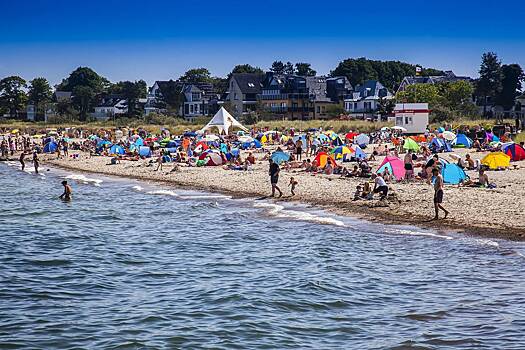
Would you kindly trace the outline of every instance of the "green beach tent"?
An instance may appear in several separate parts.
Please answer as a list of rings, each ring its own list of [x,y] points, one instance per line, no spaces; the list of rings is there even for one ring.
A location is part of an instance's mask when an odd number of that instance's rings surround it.
[[[412,138],[409,137],[404,140],[403,148],[408,151],[409,150],[416,152],[418,151],[420,147],[417,143],[417,142],[412,139]]]

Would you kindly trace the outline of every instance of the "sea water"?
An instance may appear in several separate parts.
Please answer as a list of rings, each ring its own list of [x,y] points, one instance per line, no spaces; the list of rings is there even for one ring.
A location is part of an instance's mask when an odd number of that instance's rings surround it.
[[[182,190],[157,184],[78,173],[42,167],[40,176],[31,171],[22,172],[16,163],[2,163],[0,169],[0,349],[300,349],[525,349],[525,246],[521,243],[425,230],[416,227],[383,225],[332,215],[308,206],[248,198],[234,199],[225,195]],[[73,201],[59,201],[62,179],[67,179],[73,188]]]

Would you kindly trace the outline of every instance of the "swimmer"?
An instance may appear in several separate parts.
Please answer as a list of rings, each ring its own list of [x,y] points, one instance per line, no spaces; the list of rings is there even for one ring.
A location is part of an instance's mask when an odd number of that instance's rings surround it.
[[[71,200],[71,198],[72,190],[70,184],[69,186],[66,180],[62,181],[62,185],[64,186],[64,193],[59,198],[67,201]]]

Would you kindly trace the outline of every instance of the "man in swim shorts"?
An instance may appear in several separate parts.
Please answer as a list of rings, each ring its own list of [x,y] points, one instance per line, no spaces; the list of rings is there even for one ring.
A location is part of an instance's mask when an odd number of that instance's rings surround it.
[[[62,181],[62,184],[64,188],[64,192],[63,193],[59,198],[67,201],[71,200],[72,188],[71,190],[70,184],[69,186],[66,180]]]

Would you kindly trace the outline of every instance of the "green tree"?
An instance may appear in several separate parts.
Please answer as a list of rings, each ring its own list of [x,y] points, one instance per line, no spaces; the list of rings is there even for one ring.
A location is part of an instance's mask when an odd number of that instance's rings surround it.
[[[296,74],[300,76],[314,76],[318,73],[316,71],[311,68],[311,64],[307,63],[296,63],[295,66]]]
[[[483,53],[482,60],[479,72],[480,77],[477,81],[476,88],[476,96],[482,97],[484,110],[482,115],[487,116],[487,110],[486,110],[488,98],[494,98],[502,91],[502,81],[503,77],[501,63],[496,54],[492,52]]]
[[[278,75],[286,73],[285,72],[285,66],[282,61],[274,61],[270,69],[274,74],[278,74]]]
[[[147,83],[143,80],[133,82],[131,81],[122,81],[112,86],[111,91],[112,93],[123,95],[121,96],[127,100],[126,106],[128,110],[126,114],[130,117],[135,117],[140,116],[141,112],[137,109],[138,103],[140,98],[145,98],[147,94]]]
[[[210,73],[208,69],[204,68],[196,68],[186,71],[179,79],[179,81],[187,83],[208,83],[212,81],[211,73]]]
[[[331,104],[326,107],[326,114],[332,117],[337,117],[340,115],[345,113],[345,111],[342,105],[338,104]]]
[[[395,100],[382,97],[382,98],[379,99],[378,109],[377,111],[378,113],[381,117],[383,119],[388,116],[393,114],[393,113],[395,106]]]
[[[474,87],[470,82],[461,80],[461,81],[439,83],[437,86],[439,90],[442,97],[443,104],[452,109],[453,110],[459,110],[463,104],[468,103],[472,103],[471,101],[474,91]]]
[[[284,74],[293,75],[295,74],[295,70],[294,65],[290,62],[286,62],[288,63],[284,64]]]
[[[39,77],[41,78],[36,78],[30,81],[29,91],[28,92],[28,97],[31,102],[35,105],[36,111],[45,112],[45,104],[51,101],[52,95],[52,90],[50,85],[46,78]]]
[[[78,67],[65,79],[57,86],[57,90],[64,91],[68,91],[72,92],[73,98],[73,107],[79,112],[80,120],[86,120],[88,114],[95,104],[97,95],[108,90],[110,86],[110,82],[105,78],[99,75],[89,67]]]
[[[19,111],[23,110],[27,101],[27,96],[23,89],[27,86],[26,81],[22,78],[18,76],[10,76],[0,80],[0,109],[8,110],[11,118],[17,118],[19,114]]]
[[[525,78],[525,75],[523,70],[519,64],[511,64],[507,65],[502,65],[502,88],[496,99],[496,104],[503,106],[505,110],[511,110],[515,104],[515,100],[522,88],[522,83]]]
[[[407,87],[405,91],[401,91],[396,94],[396,100],[400,102],[407,103],[428,103],[431,108],[439,104],[442,100],[438,86],[431,84],[415,84]]]
[[[239,65],[236,65],[233,69],[231,73],[253,73],[264,74],[263,70],[261,68],[252,66],[249,64],[243,64]]]

